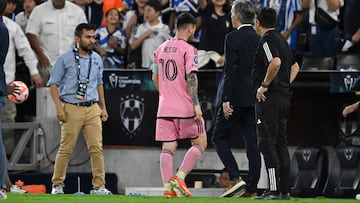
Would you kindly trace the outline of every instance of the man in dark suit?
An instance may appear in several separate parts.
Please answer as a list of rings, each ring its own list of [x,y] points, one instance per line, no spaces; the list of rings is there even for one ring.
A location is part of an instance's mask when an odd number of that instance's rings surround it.
[[[256,195],[257,185],[259,179],[261,163],[260,154],[257,147],[257,141],[254,104],[255,98],[251,82],[251,72],[253,67],[255,51],[256,51],[259,39],[253,27],[255,15],[255,10],[254,5],[244,0],[238,0],[233,3],[231,14],[232,25],[236,30],[226,35],[225,40],[225,55],[224,78],[224,86],[222,90],[222,106],[217,111],[213,133],[212,142],[215,147],[217,152],[225,167],[229,171],[230,177],[230,185],[220,197],[230,197],[238,193],[243,196],[248,196],[252,197]],[[248,177],[244,178],[246,182],[241,179],[238,165],[232,153],[229,142],[231,131],[239,123],[241,130],[237,136],[243,136],[245,143],[249,165],[249,170]]]

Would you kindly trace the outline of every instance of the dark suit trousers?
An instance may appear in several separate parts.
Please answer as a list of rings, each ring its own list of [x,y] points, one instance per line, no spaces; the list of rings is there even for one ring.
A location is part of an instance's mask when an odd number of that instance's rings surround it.
[[[217,111],[213,132],[212,138],[212,142],[220,158],[226,169],[229,171],[230,177],[232,179],[240,176],[240,173],[238,165],[233,155],[231,150],[231,146],[229,142],[231,135],[232,129],[238,124],[240,124],[240,132],[235,136],[243,136],[244,141],[248,159],[249,163],[249,168],[248,177],[244,178],[247,183],[247,192],[256,192],[257,188],[257,184],[259,180],[260,175],[261,161],[260,154],[257,145],[257,139],[255,119],[255,111],[253,107],[234,107],[234,112],[232,116],[227,120],[223,115],[223,111],[221,106]]]

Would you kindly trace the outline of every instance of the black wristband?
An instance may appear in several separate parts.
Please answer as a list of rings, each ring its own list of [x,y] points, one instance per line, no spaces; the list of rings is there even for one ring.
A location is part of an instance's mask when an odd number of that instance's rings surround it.
[[[259,86],[266,88],[270,87],[268,86],[270,85],[266,85],[264,82]]]

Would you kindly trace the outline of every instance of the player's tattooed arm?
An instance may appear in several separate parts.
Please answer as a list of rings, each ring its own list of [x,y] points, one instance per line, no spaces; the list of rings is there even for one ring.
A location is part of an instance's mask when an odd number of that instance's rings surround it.
[[[195,105],[199,105],[198,92],[198,81],[197,74],[196,72],[192,72],[188,74],[187,75],[187,84],[190,95],[194,104]]]

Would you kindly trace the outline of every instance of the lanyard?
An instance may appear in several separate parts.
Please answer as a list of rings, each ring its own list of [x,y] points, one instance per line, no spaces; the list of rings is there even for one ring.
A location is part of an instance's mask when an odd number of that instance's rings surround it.
[[[76,66],[77,66],[77,79],[79,84],[81,83],[80,78],[80,56],[78,50],[77,46],[76,48],[75,46],[73,50],[74,53]],[[93,53],[89,52],[89,59],[88,74],[86,80],[86,84],[89,84],[89,80],[91,68],[92,62],[92,54]]]

